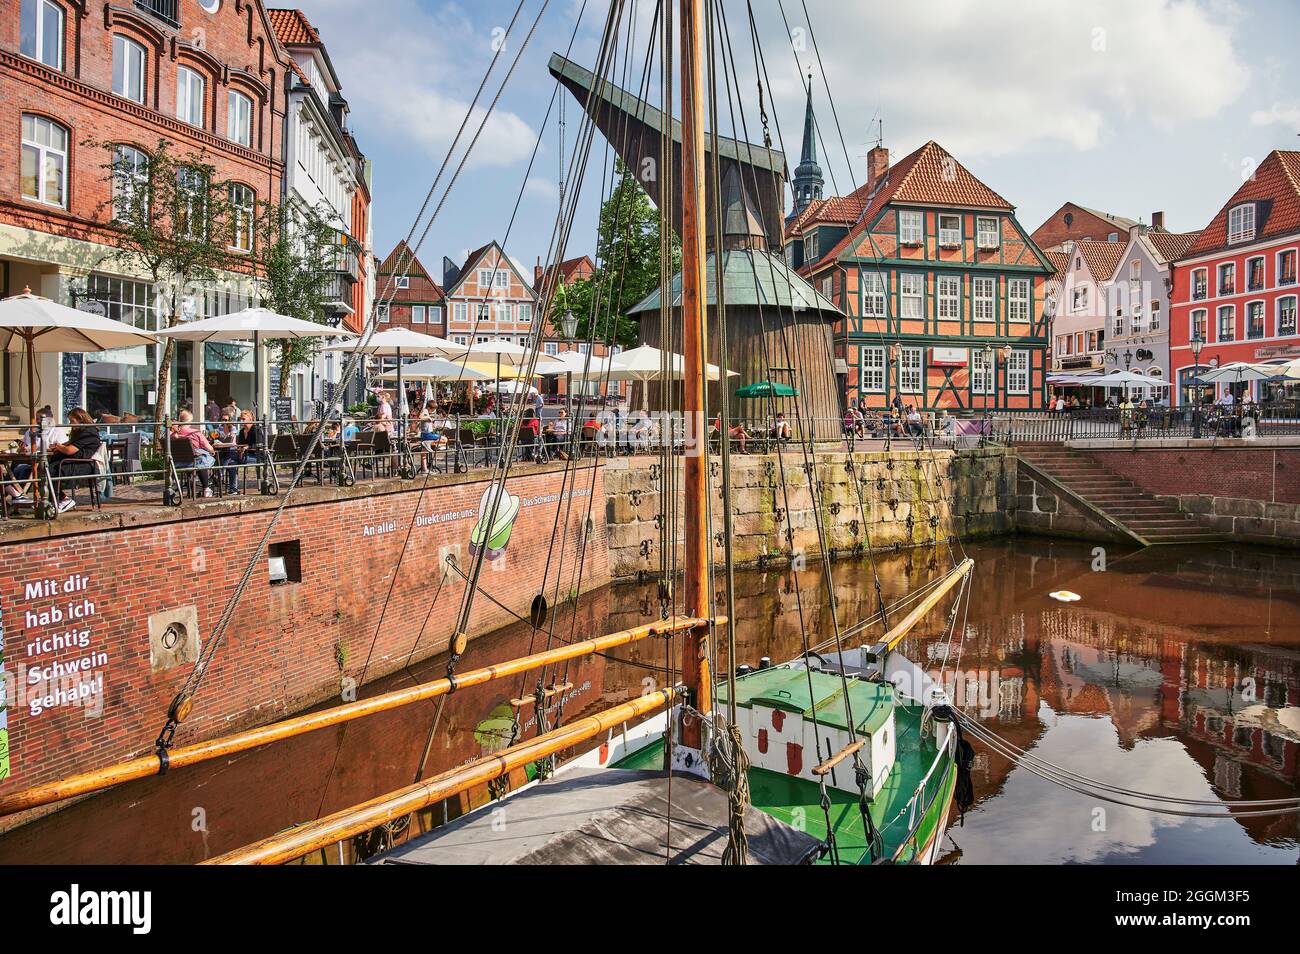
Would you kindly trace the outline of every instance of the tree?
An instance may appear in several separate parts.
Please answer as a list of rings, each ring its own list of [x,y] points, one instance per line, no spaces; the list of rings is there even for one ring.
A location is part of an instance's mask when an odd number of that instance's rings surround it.
[[[108,161],[103,164],[111,183],[111,196],[100,212],[106,228],[113,234],[114,250],[107,257],[132,270],[149,275],[153,284],[156,308],[166,305],[166,328],[181,322],[183,298],[190,289],[216,281],[219,270],[231,267],[236,256],[230,184],[218,178],[203,152],[174,153],[172,143],[161,139],[153,150],[113,143],[85,143],[108,152]],[[156,421],[172,415],[170,378],[175,342],[166,339],[158,368]],[[161,440],[161,423],[154,430],[155,444]]]
[[[258,284],[263,306],[277,313],[321,324],[328,323],[330,317],[324,305],[332,299],[334,285],[346,264],[347,256],[356,256],[356,251],[340,241],[346,237],[329,222],[334,213],[327,208],[313,209],[290,203],[282,205],[266,202],[258,208],[254,252]],[[274,342],[280,367],[280,394],[287,396],[292,368],[310,363],[314,355],[317,339],[282,339]]]
[[[660,238],[659,213],[644,190],[624,164],[619,159],[615,166],[616,184],[600,211],[597,241],[597,269],[591,280],[579,280],[557,289],[550,317],[553,325],[570,308],[577,319],[578,338],[588,339],[590,319],[595,316],[595,340],[629,347],[638,344],[639,324],[626,313],[660,285]],[[679,239],[673,234],[670,275],[680,268],[681,252]]]

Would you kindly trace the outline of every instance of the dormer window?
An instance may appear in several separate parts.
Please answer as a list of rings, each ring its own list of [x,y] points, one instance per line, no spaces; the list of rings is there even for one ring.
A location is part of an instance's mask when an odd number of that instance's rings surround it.
[[[808,263],[815,261],[819,256],[818,230],[814,229],[806,233],[803,238],[803,262]]]
[[[1255,203],[1245,203],[1232,208],[1229,213],[1228,238],[1228,243],[1237,243],[1254,239],[1256,234],[1255,211]]]

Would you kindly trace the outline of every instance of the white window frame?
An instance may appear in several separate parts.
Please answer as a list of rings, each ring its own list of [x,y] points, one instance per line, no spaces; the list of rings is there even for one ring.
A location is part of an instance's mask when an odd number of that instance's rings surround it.
[[[232,142],[251,148],[253,131],[253,99],[240,91],[230,89],[227,98],[227,138]]]
[[[1161,301],[1158,299],[1153,299],[1150,303],[1148,319],[1148,330],[1154,332],[1161,329],[1162,320]]]
[[[24,128],[22,132],[20,152],[22,157],[32,156],[35,164],[36,193],[32,194],[22,191],[22,179],[20,163],[20,191],[25,199],[60,208],[66,208],[69,182],[68,151],[70,132],[66,127],[42,115],[23,113],[22,126],[27,126],[26,119],[32,119],[33,135],[29,137]],[[49,199],[47,167],[51,160],[56,160],[59,171],[59,196],[57,200]],[[39,141],[38,135],[41,129],[46,129],[46,139],[51,141],[56,131],[63,135],[63,148]]]
[[[521,323],[530,323],[532,320],[532,303],[528,302],[520,302],[517,307],[517,321]]]
[[[424,305],[420,304],[413,304],[411,307],[411,324],[426,324],[426,309]]]
[[[972,394],[984,396],[996,394],[996,364],[997,360],[995,352],[987,352],[981,347],[971,347],[970,353],[971,359],[970,381]],[[988,363],[984,362],[987,356]]]
[[[511,303],[507,302],[496,302],[494,305],[494,319],[497,325],[512,323],[512,310]]]
[[[254,219],[256,207],[256,194],[252,188],[242,183],[232,182],[228,188],[228,195],[232,216],[230,249],[242,252],[252,252],[254,239]]]
[[[387,303],[383,303],[378,306],[377,310],[379,323],[389,323],[391,319],[391,314],[390,305]]]
[[[864,317],[887,317],[888,311],[888,273],[875,271],[863,271],[862,276],[862,313]],[[878,310],[873,310],[873,304],[878,304]]]
[[[1124,336],[1125,320],[1122,311],[1118,311],[1113,318],[1112,327],[1112,338],[1116,338]]]
[[[499,264],[495,271],[495,288],[500,289],[508,289],[509,285],[509,270]]]
[[[1265,337],[1267,332],[1265,303],[1263,299],[1255,299],[1245,303],[1243,315],[1243,340],[1258,340]],[[1259,325],[1260,331],[1258,335],[1251,335],[1251,324],[1252,310],[1256,313],[1260,320]]]
[[[860,351],[860,372],[859,389],[865,393],[881,394],[885,393],[888,361],[886,348],[882,346],[861,346]]]
[[[936,282],[937,318],[948,320],[959,320],[961,311],[960,303],[961,299],[961,277],[956,275],[937,275]]]
[[[1235,324],[1235,305],[1222,305],[1216,311],[1216,341],[1221,342],[1232,342],[1238,340],[1235,336],[1236,325]],[[1225,315],[1230,318],[1230,336],[1223,337],[1224,319]]]
[[[1203,300],[1209,297],[1208,270],[1207,266],[1193,270],[1192,275],[1192,281],[1191,294],[1193,300]]]
[[[976,221],[977,227],[977,247],[981,249],[994,249],[1000,246],[1000,220],[996,217],[979,216]]]
[[[938,214],[939,242],[941,247],[960,247],[962,239],[962,217],[957,214]],[[944,227],[945,220],[955,221],[956,227]]]
[[[403,290],[409,289],[409,276],[405,275],[400,275],[395,277],[395,285],[396,289]]]
[[[1245,281],[1243,291],[1252,292],[1264,290],[1267,286],[1267,274],[1265,257],[1261,255],[1248,257],[1245,261],[1244,277]],[[1251,281],[1252,265],[1257,262],[1259,263],[1261,278],[1261,283],[1256,286],[1251,286]]]
[[[543,343],[543,353],[548,356],[553,356],[558,355],[559,350],[557,342],[551,341],[547,341]]]
[[[1030,391],[1030,352],[1026,350],[1011,350],[1006,362],[1006,390],[1009,395],[1028,395]]]
[[[973,276],[972,281],[972,299],[973,305],[972,312],[973,320],[982,321],[994,321],[996,317],[996,301],[997,279],[989,276]],[[981,293],[981,286],[988,288],[986,293]]]
[[[22,38],[22,22],[24,13],[34,17],[33,32],[33,46],[29,49],[21,50],[23,56],[62,72],[65,54],[66,13],[60,5],[49,0],[29,0],[21,4],[20,15],[20,49]],[[54,63],[45,58],[46,34],[45,14],[47,10],[52,11],[57,19],[57,34],[54,52]]]
[[[1276,284],[1279,288],[1296,284],[1300,276],[1300,253],[1296,248],[1278,250],[1275,257],[1275,268]],[[1291,276],[1289,280],[1284,280],[1284,260],[1287,255],[1291,256],[1292,265]]]
[[[430,325],[438,325],[442,324],[443,316],[443,306],[439,305],[426,305],[426,311],[427,323]]]
[[[134,198],[134,190],[147,183],[147,154],[138,148],[127,143],[120,143],[113,146],[113,159],[112,184],[114,218],[120,220],[126,217]],[[146,208],[141,211],[148,213],[146,196]]]
[[[452,320],[459,323],[468,323],[468,303],[461,301],[453,302],[452,309]]]
[[[922,212],[917,211],[899,210],[899,239],[901,244],[908,245],[919,245],[923,243],[924,237],[924,217]]]
[[[1076,313],[1086,311],[1089,306],[1089,286],[1086,284],[1080,284],[1072,289],[1071,310]]]
[[[1295,295],[1279,296],[1276,300],[1275,332],[1278,337],[1289,337],[1297,334],[1297,312],[1300,307],[1300,296]],[[1289,302],[1289,324],[1290,330],[1283,330],[1283,321],[1284,307]]]
[[[1199,327],[1201,340],[1208,343],[1208,308],[1198,308],[1191,311],[1189,315],[1189,341],[1198,338],[1198,325]]]
[[[900,347],[898,356],[899,392],[907,394],[922,394],[924,389],[924,347]]]
[[[1238,291],[1236,279],[1237,274],[1236,269],[1236,261],[1220,263],[1216,270],[1216,293],[1220,295],[1224,294],[1235,295]],[[1231,276],[1232,288],[1225,290],[1225,275]]]
[[[193,126],[203,128],[206,114],[206,77],[195,69],[182,65],[177,67],[176,117]]]
[[[1256,211],[1254,202],[1246,202],[1238,205],[1229,210],[1228,221],[1228,244],[1236,244],[1254,239],[1256,232]]]
[[[1031,282],[1026,278],[1014,278],[1008,280],[1008,305],[1007,320],[1013,322],[1028,322],[1030,318]]]
[[[924,320],[924,311],[925,279],[922,273],[901,272],[899,276],[900,317],[915,320]]]
[[[818,258],[818,230],[814,229],[804,234],[803,239],[803,260],[805,264],[813,262]]]
[[[125,35],[114,33],[113,37],[112,68],[112,88],[114,93],[139,104],[145,103],[147,93],[146,80],[148,53],[143,45]],[[122,77],[119,87],[119,69]]]
[[[481,290],[493,287],[492,286],[494,269],[490,268],[481,268],[477,270],[477,284]]]

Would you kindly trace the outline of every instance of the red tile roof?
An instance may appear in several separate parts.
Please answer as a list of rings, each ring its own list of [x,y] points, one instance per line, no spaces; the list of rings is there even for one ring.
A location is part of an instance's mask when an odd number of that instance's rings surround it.
[[[1089,268],[1094,280],[1103,282],[1111,279],[1123,257],[1127,244],[1123,242],[1112,242],[1089,240],[1081,240],[1076,243],[1075,248]]]
[[[848,233],[821,261],[826,261],[837,257],[868,229],[881,209],[888,203],[897,203],[1013,211],[1015,207],[981,182],[936,142],[932,140],[888,168],[884,181],[866,203],[864,210]],[[859,202],[869,186],[864,185],[845,198]]]
[[[1068,269],[1070,257],[1067,253],[1059,250],[1045,250],[1044,253],[1054,270],[1054,274],[1061,275]]]
[[[812,201],[787,228],[787,234],[792,236],[800,233],[806,225],[827,223],[841,225],[851,225],[857,221],[862,212],[867,200],[864,186],[844,197],[833,196]]]
[[[1166,263],[1181,258],[1196,240],[1200,236],[1201,232],[1174,233],[1161,230],[1148,230],[1146,236]]]
[[[1300,232],[1300,151],[1274,150],[1256,168],[1254,176],[1240,187],[1185,252],[1183,257],[1192,257],[1226,248],[1229,211],[1239,203],[1256,201],[1256,241],[1263,241]]]
[[[268,9],[267,12],[277,37],[283,45],[317,45],[321,43],[320,35],[301,11],[296,9]]]

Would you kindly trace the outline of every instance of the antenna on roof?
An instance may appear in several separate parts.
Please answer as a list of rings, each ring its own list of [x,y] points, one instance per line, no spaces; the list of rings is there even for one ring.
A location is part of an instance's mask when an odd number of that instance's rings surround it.
[[[877,136],[875,144],[877,148],[883,146],[883,117],[878,117],[876,121],[877,125]]]

